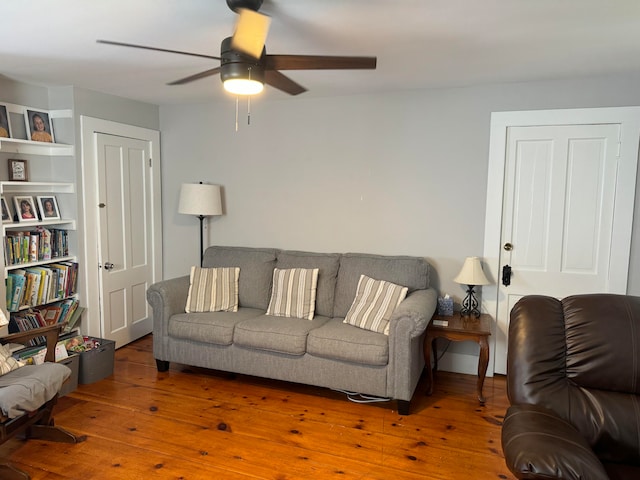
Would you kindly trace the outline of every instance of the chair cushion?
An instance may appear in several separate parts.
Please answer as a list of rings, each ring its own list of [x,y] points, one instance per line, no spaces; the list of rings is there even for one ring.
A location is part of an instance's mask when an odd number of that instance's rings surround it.
[[[6,417],[15,418],[26,412],[31,412],[36,410],[45,403],[53,398],[60,390],[64,381],[71,375],[71,370],[63,364],[49,362],[39,365],[28,365],[12,371],[0,377],[0,408]]]

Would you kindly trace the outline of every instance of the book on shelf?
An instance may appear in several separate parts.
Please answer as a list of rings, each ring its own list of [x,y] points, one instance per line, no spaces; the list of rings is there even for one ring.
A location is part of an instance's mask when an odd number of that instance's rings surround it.
[[[6,291],[7,308],[11,313],[23,308],[32,307],[73,296],[77,290],[77,278],[78,264],[74,262],[61,262],[31,267],[24,269],[16,269],[8,272],[6,283],[7,293]]]
[[[36,227],[35,229],[29,230],[7,230],[5,237],[5,247],[4,251],[5,259],[5,265],[16,265],[41,261],[46,261],[69,255],[68,237],[68,233],[66,229],[49,229],[42,227]]]

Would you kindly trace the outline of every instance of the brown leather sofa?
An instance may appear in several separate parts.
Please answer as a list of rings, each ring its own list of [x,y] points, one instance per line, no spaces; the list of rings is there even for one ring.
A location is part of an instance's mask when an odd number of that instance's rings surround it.
[[[640,297],[608,294],[591,294],[567,297],[562,300],[543,296],[526,296],[512,308],[509,332],[507,383],[510,404],[502,429],[502,444],[507,466],[518,479],[640,479]]]

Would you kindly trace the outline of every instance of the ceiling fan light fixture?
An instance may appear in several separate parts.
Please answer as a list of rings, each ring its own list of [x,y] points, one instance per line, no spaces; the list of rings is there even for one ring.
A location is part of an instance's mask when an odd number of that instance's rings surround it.
[[[223,84],[224,88],[226,91],[236,95],[253,95],[261,93],[264,88],[264,84],[261,81],[250,79],[232,78],[224,81]]]

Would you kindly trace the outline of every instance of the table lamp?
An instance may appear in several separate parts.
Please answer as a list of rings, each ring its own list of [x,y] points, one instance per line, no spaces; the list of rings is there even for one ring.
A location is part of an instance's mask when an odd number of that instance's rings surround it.
[[[483,271],[479,257],[467,257],[459,274],[455,277],[453,281],[460,284],[467,285],[466,296],[463,301],[460,313],[462,317],[469,317],[473,315],[477,318],[481,317],[478,307],[478,302],[474,291],[474,287],[480,285],[485,285],[490,284]]]
[[[221,188],[217,185],[204,184],[201,182],[198,184],[182,184],[180,192],[178,212],[184,214],[196,215],[200,221],[200,264],[202,267],[204,252],[203,227],[203,221],[205,217],[217,215],[222,215]]]

